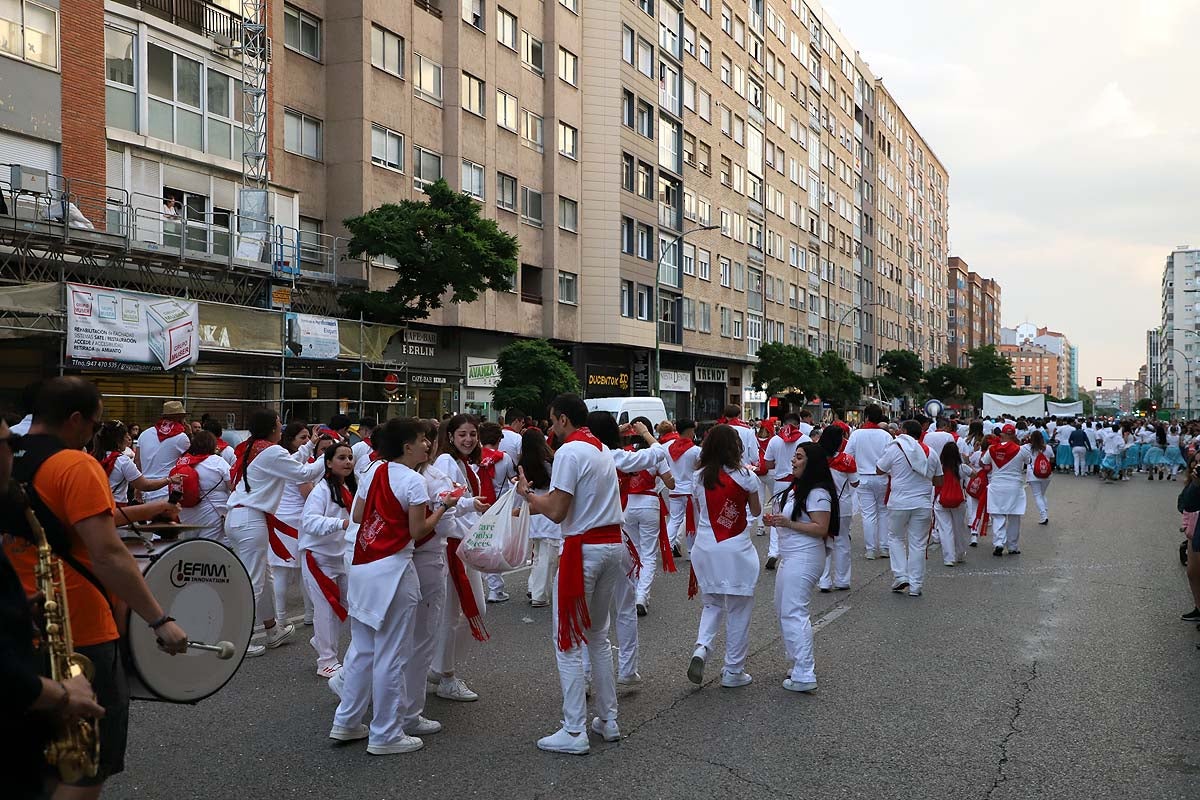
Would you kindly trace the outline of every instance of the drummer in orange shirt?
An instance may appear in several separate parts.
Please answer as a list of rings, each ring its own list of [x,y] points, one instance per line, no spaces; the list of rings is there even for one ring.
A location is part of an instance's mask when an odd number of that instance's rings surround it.
[[[51,542],[63,534],[69,546],[63,563],[74,649],[91,660],[95,667],[93,687],[106,715],[100,720],[100,768],[97,775],[55,795],[76,798],[99,797],[104,779],[123,770],[130,690],[118,654],[118,631],[108,596],[122,600],[155,631],[165,650],[173,654],[185,652],[188,638],[180,626],[167,616],[149,590],[136,563],[116,533],[113,500],[104,471],[97,460],[82,450],[102,421],[102,398],[94,385],[77,377],[56,377],[45,382],[39,390],[29,434],[21,439],[14,461],[14,478],[28,484],[32,472],[32,488],[45,507],[38,517]],[[35,592],[36,547],[24,539],[8,537],[4,548],[28,593]]]

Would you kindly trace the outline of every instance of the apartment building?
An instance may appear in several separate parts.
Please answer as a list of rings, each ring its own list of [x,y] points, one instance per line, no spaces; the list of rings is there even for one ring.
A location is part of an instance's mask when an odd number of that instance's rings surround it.
[[[1043,352],[1054,358],[1052,372],[1042,377],[1042,382],[1033,381],[1030,385],[1059,398],[1076,399],[1078,392],[1078,349],[1071,345],[1065,334],[1028,323],[1023,323],[1013,328],[1001,328],[1000,352],[1028,356]],[[1023,362],[1042,366],[1041,360]],[[1018,362],[1014,361],[1014,375],[1017,375]],[[1037,350],[1027,350],[1031,345]]]
[[[968,367],[967,352],[980,346],[1000,344],[1001,339],[1001,288],[997,281],[984,277],[972,271],[963,259],[951,256],[947,263],[947,362],[960,367]]]
[[[1161,326],[1153,340],[1148,334],[1148,345],[1156,344],[1157,358],[1151,359],[1148,352],[1148,370],[1151,376],[1151,384],[1161,383],[1163,387],[1163,404],[1165,408],[1181,410],[1190,415],[1192,408],[1200,398],[1200,389],[1196,383],[1200,369],[1198,358],[1200,354],[1200,314],[1197,310],[1196,292],[1200,285],[1200,250],[1182,244],[1168,255],[1164,265],[1161,287]]]
[[[1144,379],[1150,388],[1157,386],[1162,382],[1160,350],[1159,344],[1160,330],[1156,328],[1146,331],[1146,363],[1143,365],[1147,371]]]
[[[1040,392],[1058,397],[1063,397],[1058,392],[1059,356],[1046,347],[1028,340],[1012,344],[1000,344],[998,350],[1009,359],[1013,368],[1013,389],[1022,393]]]

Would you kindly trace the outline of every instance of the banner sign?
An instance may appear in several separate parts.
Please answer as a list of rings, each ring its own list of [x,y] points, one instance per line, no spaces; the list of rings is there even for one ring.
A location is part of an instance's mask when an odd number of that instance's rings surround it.
[[[67,365],[78,368],[142,371],[149,369],[169,370],[181,365],[196,363],[199,351],[197,306],[196,302],[159,295],[66,283],[67,331],[66,353]]]
[[[609,365],[586,364],[585,390],[587,397],[600,397],[621,395],[628,396],[630,388],[630,375],[628,370]]]
[[[690,392],[692,387],[691,374],[689,371],[677,370],[660,370],[660,391]]]
[[[496,359],[487,359],[467,356],[467,368],[466,385],[470,387],[491,388],[497,387],[501,377]]]
[[[337,358],[340,351],[339,324],[337,319],[287,312],[286,319],[285,355],[299,358],[332,360]]]

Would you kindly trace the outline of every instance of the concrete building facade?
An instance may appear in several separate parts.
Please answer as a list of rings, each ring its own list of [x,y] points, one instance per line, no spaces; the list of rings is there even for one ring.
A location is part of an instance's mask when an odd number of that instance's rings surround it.
[[[1183,244],[1169,254],[1164,265],[1161,287],[1161,324],[1156,338],[1157,356],[1152,362],[1157,365],[1157,377],[1163,388],[1163,406],[1190,415],[1200,399],[1200,389],[1197,381],[1200,370],[1197,359],[1200,354],[1200,314],[1197,310],[1197,291],[1200,287],[1200,250]],[[1148,353],[1148,370],[1154,377],[1154,371]]]
[[[947,362],[959,367],[969,367],[967,352],[978,347],[1000,344],[1001,338],[1001,289],[998,282],[971,271],[963,259],[953,256],[948,259],[947,272]]]

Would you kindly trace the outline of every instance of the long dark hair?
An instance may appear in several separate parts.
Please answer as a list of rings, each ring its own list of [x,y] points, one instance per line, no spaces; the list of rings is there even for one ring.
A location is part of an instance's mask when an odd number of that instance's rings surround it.
[[[840,506],[835,485],[825,449],[817,443],[805,442],[797,446],[806,454],[806,463],[803,473],[792,480],[778,496],[781,509],[787,502],[790,492],[793,497],[792,520],[797,521],[805,510],[808,496],[815,489],[825,489],[830,497],[831,507],[828,531],[831,537],[839,534]]]
[[[447,453],[457,461],[463,461],[467,464],[477,464],[481,456],[481,446],[478,439],[475,448],[469,453],[464,455],[453,445],[453,436],[457,429],[467,424],[475,426],[478,433],[479,421],[475,416],[468,414],[458,414],[438,425],[438,448],[439,454]],[[470,467],[463,466],[464,471]]]
[[[652,446],[647,444],[644,438],[635,434],[634,437],[634,446],[637,451]],[[633,423],[642,422],[645,427],[652,432],[654,431],[654,426],[648,418],[644,416],[639,416],[630,421]]]
[[[251,491],[248,481],[248,468],[251,455],[256,441],[267,439],[272,435],[279,417],[277,413],[270,409],[260,409],[251,413],[247,423],[249,435],[239,461],[238,468],[242,477],[243,483],[247,492]]]
[[[829,425],[821,434],[817,442],[825,453],[827,458],[831,459],[837,456],[840,451],[845,432],[839,426],[833,425]]]
[[[949,476],[953,476],[956,481],[960,479],[960,468],[962,464],[961,454],[956,442],[951,441],[944,444],[939,456],[944,475]],[[1035,430],[1030,436],[1041,436]]]
[[[1029,443],[1032,451],[1039,452],[1045,450],[1046,446],[1044,437],[1040,430],[1034,429],[1029,436]]]
[[[93,454],[100,460],[109,452],[120,450],[127,431],[125,424],[117,420],[111,420],[103,423],[96,435]]]
[[[545,489],[549,487],[551,478],[548,463],[552,460],[552,455],[546,441],[545,437],[538,428],[531,426],[525,429],[521,436],[521,454],[517,465],[522,469],[531,487],[538,489]]]
[[[333,502],[340,507],[345,508],[342,494],[340,490],[343,485],[350,489],[352,494],[358,489],[353,469],[346,479],[333,474],[330,469],[333,460],[338,450],[344,448],[350,450],[353,456],[353,451],[348,442],[336,442],[327,448],[323,455],[325,466],[324,480],[328,485]]]
[[[1155,426],[1155,433],[1158,446],[1166,446],[1167,442],[1167,435],[1165,427],[1160,423]]]
[[[718,424],[708,431],[703,443],[698,463],[701,470],[703,483],[706,489],[710,490],[717,487],[726,468],[737,469],[743,465],[743,448],[740,437],[730,425]]]
[[[984,424],[982,420],[974,420],[969,423],[966,439],[968,443],[974,448],[981,449],[984,442]]]
[[[294,439],[307,428],[305,422],[292,421],[285,426],[282,432],[280,443],[289,453],[295,453],[297,449],[294,445]]]
[[[619,428],[612,414],[606,411],[592,411],[587,414],[585,424],[592,434],[611,450],[621,449]]]

